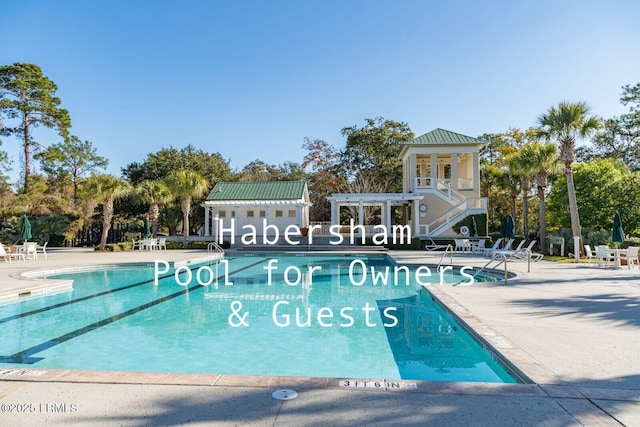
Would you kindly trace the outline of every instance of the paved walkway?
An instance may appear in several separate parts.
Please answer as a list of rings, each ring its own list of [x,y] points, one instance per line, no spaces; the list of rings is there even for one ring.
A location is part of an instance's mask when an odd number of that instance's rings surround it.
[[[417,389],[398,391],[370,388],[344,389],[337,379],[227,376],[221,375],[138,374],[115,372],[50,370],[45,372],[0,370],[0,425],[119,425],[136,426],[159,425],[336,425],[474,425],[501,426],[640,425],[640,270],[601,269],[583,265],[540,262],[532,264],[528,274],[526,262],[508,263],[520,275],[506,285],[501,282],[454,286],[431,286],[430,291],[455,314],[470,325],[535,383],[522,385],[419,382]],[[0,296],[48,289],[49,284],[15,277],[29,269],[54,269],[60,266],[152,261],[159,257],[153,253],[95,253],[85,250],[50,250],[48,260],[0,263]],[[438,262],[439,256],[429,258],[425,252],[395,252],[394,256],[401,262]],[[299,397],[284,402],[273,399],[270,393],[281,388],[298,390]],[[453,263],[460,265],[485,265],[486,259],[457,254]],[[203,255],[197,251],[166,251],[161,258],[171,260]]]

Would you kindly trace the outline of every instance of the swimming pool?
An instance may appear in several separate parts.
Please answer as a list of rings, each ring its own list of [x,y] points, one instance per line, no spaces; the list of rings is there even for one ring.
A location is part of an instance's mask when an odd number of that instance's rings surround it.
[[[258,375],[500,382],[513,383],[517,380],[444,311],[416,281],[440,281],[439,275],[428,277],[416,267],[399,268],[385,256],[310,255],[308,256],[269,255],[229,256],[220,264],[184,268],[176,275],[173,269],[165,272],[163,264],[127,265],[51,275],[46,277],[74,279],[74,291],[25,300],[0,307],[0,367],[18,367]],[[457,272],[448,271],[442,278],[455,283],[465,279]],[[197,281],[207,282],[218,277],[219,282],[202,287]]]

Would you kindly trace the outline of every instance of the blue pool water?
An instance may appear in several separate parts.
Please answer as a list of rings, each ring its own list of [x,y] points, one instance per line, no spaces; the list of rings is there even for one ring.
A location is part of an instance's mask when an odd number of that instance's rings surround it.
[[[197,281],[197,266],[192,266],[191,283],[185,270],[176,277],[171,269],[154,284],[154,265],[128,265],[48,276],[74,279],[74,291],[25,300],[0,307],[0,367],[19,367],[264,375],[500,382],[517,381],[498,363],[417,284],[415,267],[393,275],[395,265],[384,256],[356,257],[334,255],[286,256],[278,255],[228,257],[225,264],[201,270],[201,282],[209,281],[209,270],[221,278],[218,284],[200,286]],[[457,283],[466,277],[448,271],[444,280]],[[382,281],[387,270],[390,278],[385,286]],[[273,266],[270,284],[266,268]],[[439,277],[435,276],[429,279],[437,284]],[[367,268],[366,278],[361,267]],[[234,284],[224,285],[224,279]]]

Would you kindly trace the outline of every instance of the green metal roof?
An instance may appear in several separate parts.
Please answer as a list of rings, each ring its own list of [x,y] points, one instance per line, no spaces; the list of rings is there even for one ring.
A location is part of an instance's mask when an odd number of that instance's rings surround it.
[[[468,136],[442,129],[438,128],[405,143],[405,145],[472,145],[485,144],[482,141]]]
[[[306,181],[273,181],[271,182],[218,182],[211,191],[206,200],[211,201],[253,200],[297,200],[305,198]]]

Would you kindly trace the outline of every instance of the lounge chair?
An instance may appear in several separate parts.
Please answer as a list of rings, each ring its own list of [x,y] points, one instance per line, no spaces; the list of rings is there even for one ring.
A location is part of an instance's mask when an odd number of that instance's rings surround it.
[[[487,251],[488,256],[492,257],[494,252],[501,251],[506,251],[510,250],[512,245],[515,240],[516,239],[509,239],[505,245],[502,249],[497,249],[491,248],[491,249]],[[496,246],[494,243],[494,247]]]
[[[427,251],[433,251],[442,250],[446,249],[449,245],[437,244],[430,238],[429,237],[429,242],[425,244],[424,249]]]
[[[5,262],[11,262],[13,258],[14,259],[20,259],[25,260],[25,254],[23,253],[15,253],[7,252],[1,242],[0,244],[0,257],[4,258]]]
[[[503,254],[506,256],[512,256],[518,252],[522,249],[526,240],[523,239],[516,248],[512,250],[508,249],[511,245],[513,242],[512,240],[509,241],[504,249],[496,250],[491,251],[491,256],[494,257],[498,254]],[[528,249],[531,250],[531,249],[533,245],[537,241],[533,240]]]
[[[480,240],[473,244],[472,247],[472,253],[476,254],[481,253],[486,249],[485,247],[487,239],[480,239]]]
[[[491,255],[490,254],[490,252],[494,250],[498,250],[499,245],[500,245],[503,240],[503,238],[499,238],[494,244],[491,248],[483,248],[481,252],[483,254]]]

